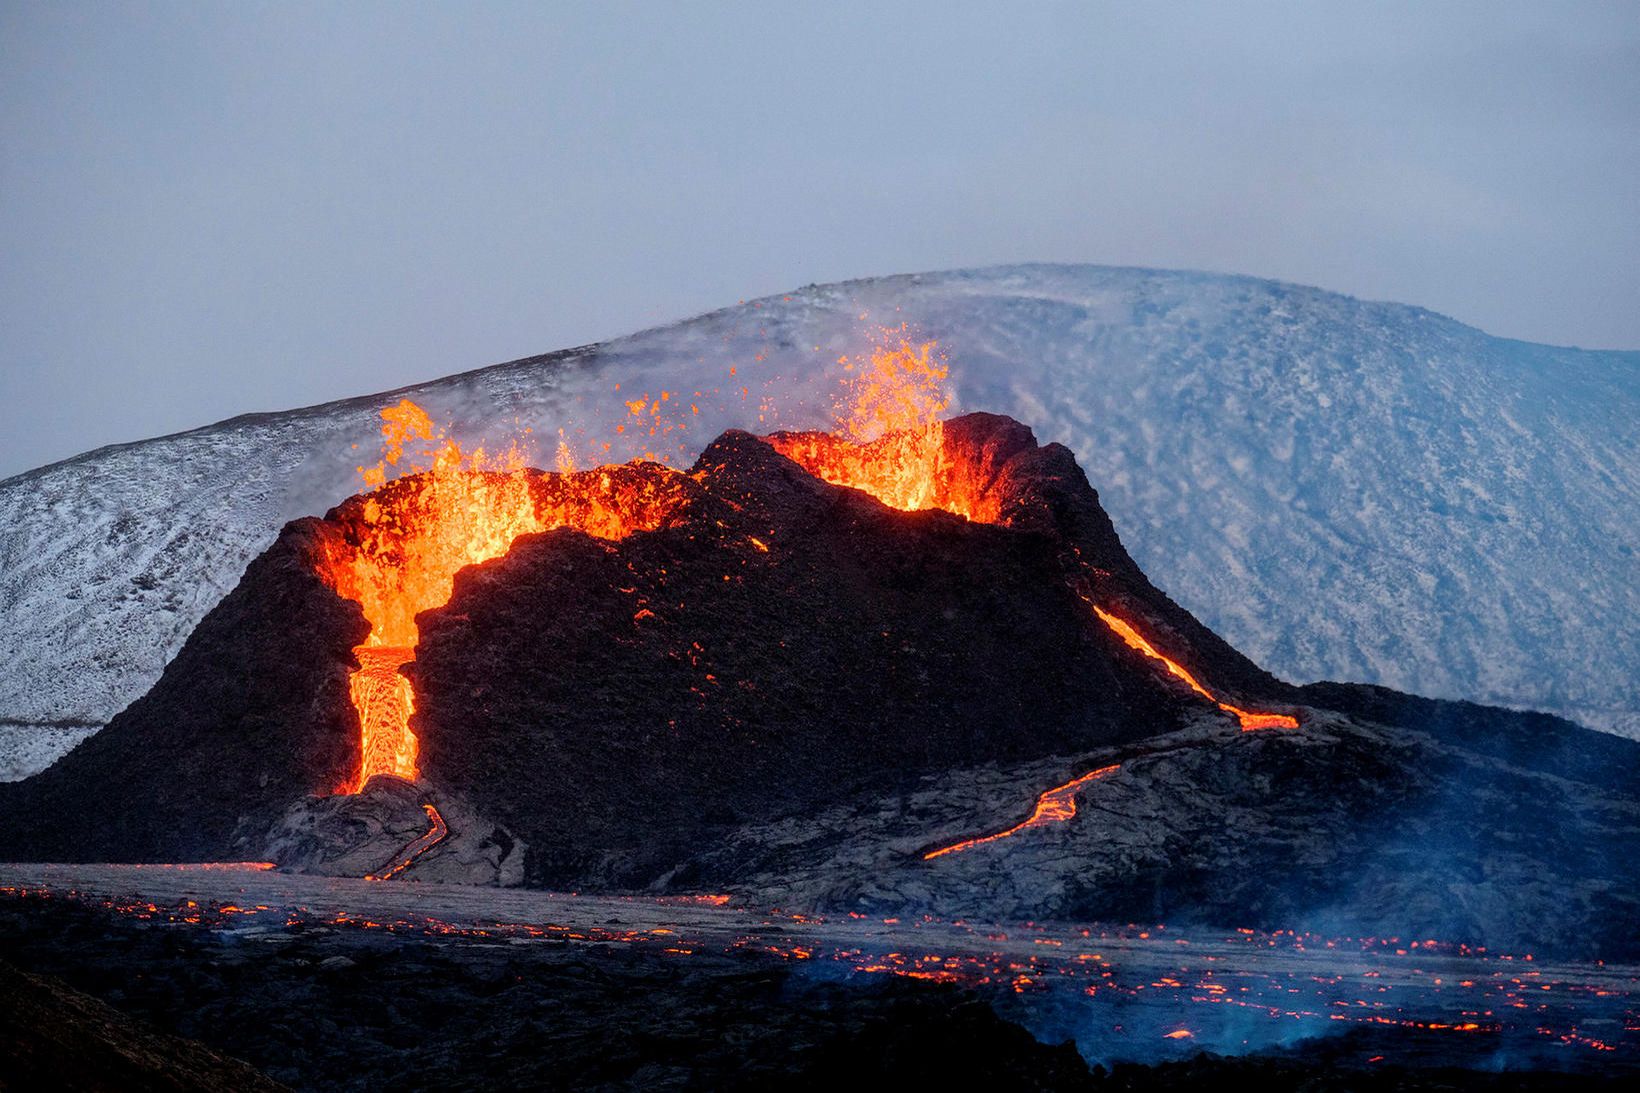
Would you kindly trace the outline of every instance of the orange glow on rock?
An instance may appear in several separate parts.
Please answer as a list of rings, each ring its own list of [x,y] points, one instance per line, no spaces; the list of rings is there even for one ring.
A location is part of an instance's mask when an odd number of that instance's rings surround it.
[[[517,444],[495,457],[480,449],[469,453],[435,427],[427,412],[407,399],[382,411],[383,456],[377,466],[358,469],[370,492],[343,520],[343,536],[332,545],[321,575],[338,594],[359,603],[372,629],[365,643],[354,651],[361,664],[351,679],[351,694],[361,724],[361,765],[351,790],[356,793],[377,773],[414,780],[418,775],[416,738],[408,723],[414,708],[411,688],[398,669],[413,659],[418,636],[415,615],[448,602],[458,570],[505,555],[519,536],[569,526],[599,538],[614,539],[665,525],[682,506],[681,473],[650,464],[576,471],[566,443],[559,444],[557,475],[527,468]],[[404,471],[406,476],[387,481],[390,471]]]
[[[990,835],[962,841],[924,854],[924,860],[929,860],[977,846],[1005,839],[1030,829],[1068,821],[1076,815],[1075,795],[1086,785],[1111,774],[1120,769],[1118,764],[1097,769],[1067,783],[1049,790],[1039,796],[1032,814],[1024,821],[1010,828]]]

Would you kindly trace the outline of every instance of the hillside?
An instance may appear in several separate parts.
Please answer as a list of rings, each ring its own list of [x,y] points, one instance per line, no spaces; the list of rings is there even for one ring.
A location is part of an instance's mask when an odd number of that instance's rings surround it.
[[[1603,728],[1640,736],[1638,585],[1634,578],[1640,483],[1634,420],[1640,419],[1640,353],[1587,352],[1498,339],[1426,311],[1250,278],[1127,269],[1029,266],[886,278],[804,288],[610,342],[461,374],[408,390],[467,445],[533,428],[537,460],[550,463],[560,428],[582,464],[654,453],[684,467],[723,428],[804,428],[825,422],[842,357],[862,352],[875,326],[906,323],[943,346],[960,409],[1013,414],[1074,451],[1141,567],[1159,587],[1258,663],[1295,682],[1326,678],[1386,684],[1404,691],[1549,710]],[[369,452],[385,394],[284,413],[247,416],[175,436],[107,448],[0,482],[0,776],[24,774],[88,731],[146,692],[196,624],[290,518],[322,512],[357,489],[355,444]]]

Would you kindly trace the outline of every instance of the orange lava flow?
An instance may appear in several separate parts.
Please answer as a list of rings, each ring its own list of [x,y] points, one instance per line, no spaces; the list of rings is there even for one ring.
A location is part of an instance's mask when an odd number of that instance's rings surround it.
[[[468,453],[437,429],[423,408],[406,399],[382,411],[383,458],[375,467],[358,469],[371,494],[344,521],[343,540],[332,545],[321,574],[338,594],[358,602],[372,627],[366,642],[353,651],[361,664],[351,679],[351,694],[361,724],[361,764],[350,790],[357,793],[377,773],[416,779],[418,744],[408,721],[415,708],[409,683],[397,670],[413,658],[418,636],[416,614],[444,605],[452,594],[455,574],[462,568],[503,556],[519,536],[568,526],[607,540],[663,526],[681,506],[680,471],[634,465],[579,472],[561,443],[558,475],[528,469],[516,444],[496,457],[480,449]],[[407,475],[389,483],[387,475],[401,471]]]
[[[1295,729],[1299,727],[1297,719],[1289,715],[1249,712],[1219,700],[1200,683],[1191,673],[1176,662],[1162,654],[1127,622],[1095,605],[1090,604],[1100,619],[1130,647],[1162,662],[1170,673],[1188,685],[1191,689],[1223,710],[1237,717],[1243,731],[1252,731],[1264,729]]]
[[[351,697],[360,719],[362,738],[362,759],[359,777],[352,791],[360,792],[371,775],[388,772],[409,781],[416,778],[417,739],[407,724],[414,707],[411,684],[399,671],[400,667],[414,658],[413,650],[402,647],[376,647],[365,645],[354,649],[361,666],[350,678]]]
[[[424,802],[423,807],[431,825],[428,832],[404,848],[402,856],[383,872],[366,875],[366,880],[388,880],[407,869],[417,860],[448,837],[449,831],[447,824],[434,805]]]
[[[1119,769],[1119,765],[1111,765],[1089,772],[1072,781],[1049,790],[1039,796],[1032,814],[1024,821],[1006,830],[989,835],[959,842],[923,855],[924,861],[1014,836],[1022,831],[1070,820],[1077,814],[1075,795],[1086,785],[1111,774]]]

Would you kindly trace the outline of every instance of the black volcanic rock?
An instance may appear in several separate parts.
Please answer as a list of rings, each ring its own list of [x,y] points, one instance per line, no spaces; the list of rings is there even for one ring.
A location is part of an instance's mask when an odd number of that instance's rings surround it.
[[[420,615],[421,641],[414,670],[425,773],[531,844],[531,880],[545,884],[649,883],[695,849],[740,825],[802,811],[865,787],[888,787],[950,765],[1041,756],[1138,738],[1175,723],[1192,701],[1123,648],[1068,587],[1054,535],[974,523],[941,511],[898,512],[857,491],[824,484],[753,436],[731,431],[707,448],[695,467],[703,492],[674,527],[609,544],[566,529],[520,539],[506,557],[461,572],[447,607]]]
[[[21,783],[0,785],[0,811],[7,819],[0,856],[23,860],[195,861],[231,859],[233,830],[246,817],[271,816],[299,796],[344,784],[359,763],[358,724],[348,696],[351,649],[369,633],[359,605],[337,598],[316,573],[331,529],[319,520],[305,519],[289,524],[271,548],[249,565],[240,584],[201,622],[151,691],[53,766]]]
[[[57,1090],[188,1091],[195,1093],[288,1093],[288,1088],[265,1077],[246,1063],[214,1052],[200,1043],[166,1034],[131,1019],[100,1000],[77,991],[56,979],[27,974],[0,960],[0,1088]]]
[[[1102,605],[1140,628],[1158,650],[1233,700],[1290,700],[1292,689],[1243,656],[1154,586],[1129,555],[1072,452],[1061,444],[1038,445],[1030,428],[1010,418],[990,413],[971,413],[942,423],[941,457],[931,472],[931,493],[937,507],[970,514],[985,523],[1045,536],[1054,542],[1064,578]],[[855,444],[826,432],[781,433],[765,438],[768,443],[812,470],[847,462]],[[893,440],[886,438],[864,446],[877,459],[892,460]],[[1139,662],[1143,655],[1123,652]]]
[[[1306,705],[1337,711],[1361,720],[1423,732],[1453,746],[1517,767],[1592,785],[1614,793],[1632,796],[1640,786],[1640,742],[1589,730],[1567,720],[1542,712],[1509,710],[1468,702],[1424,698],[1373,685],[1319,682],[1295,689],[1296,699]]]

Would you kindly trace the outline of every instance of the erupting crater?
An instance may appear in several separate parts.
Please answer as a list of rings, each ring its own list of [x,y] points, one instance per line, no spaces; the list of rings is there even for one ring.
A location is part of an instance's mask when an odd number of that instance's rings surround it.
[[[609,543],[685,522],[692,499],[713,491],[735,511],[743,509],[712,482],[726,467],[703,461],[688,475],[649,461],[579,472],[561,440],[556,474],[526,467],[517,442],[498,456],[461,450],[420,407],[406,399],[382,412],[382,456],[376,466],[358,468],[369,492],[345,502],[325,518],[341,532],[328,540],[320,575],[335,593],[360,605],[371,627],[366,641],[355,648],[350,693],[360,727],[360,767],[341,792],[358,793],[378,774],[416,781],[420,775],[415,692],[403,669],[414,663],[422,636],[417,617],[448,604],[460,569],[507,556],[520,537],[568,527]],[[777,433],[760,440],[817,480],[864,492],[895,511],[939,510],[975,522],[1058,539],[1066,583],[1112,634],[1162,667],[1194,695],[1235,716],[1244,730],[1298,727],[1291,715],[1250,712],[1218,698],[1177,661],[1164,655],[1129,621],[1096,602],[1099,587],[1107,586],[1129,604],[1151,601],[1157,613],[1197,625],[1138,576],[1068,452],[1054,444],[1040,449],[1023,426],[984,414],[944,421],[950,402],[946,367],[936,344],[899,337],[879,344],[868,357],[848,363],[836,426],[831,432]],[[1077,791],[1115,768],[1102,768],[1044,793],[1030,817],[1011,829],[932,852],[929,859],[1073,817]],[[640,598],[633,624],[658,618],[649,598]],[[772,551],[767,538],[748,533],[743,540],[765,556]],[[425,806],[437,831],[444,823],[431,803]],[[382,876],[394,875],[415,859],[409,855]],[[1085,548],[1105,564],[1087,565]]]
[[[354,650],[359,666],[352,675],[351,695],[361,726],[361,762],[356,778],[342,791],[357,793],[377,774],[390,774],[412,781],[418,779],[418,742],[409,722],[415,708],[413,690],[400,669],[414,661],[418,635],[416,615],[448,602],[457,570],[505,555],[519,536],[567,526],[609,541],[662,526],[675,517],[687,498],[682,473],[649,462],[578,472],[564,453],[557,474],[526,467],[517,443],[497,457],[480,450],[468,453],[436,427],[425,410],[406,399],[382,411],[383,456],[377,466],[358,469],[370,492],[345,503],[328,517],[341,525],[342,535],[332,542],[320,572],[334,592],[359,604],[372,628],[366,642]],[[403,463],[411,473],[389,482],[386,475]]]
[[[836,432],[778,433],[763,439],[822,481],[865,491],[891,507],[904,510],[939,509],[982,523],[1010,526],[1040,523],[1040,507],[1007,500],[1006,462],[995,449],[947,442],[942,415],[951,401],[945,385],[949,372],[933,341],[916,345],[904,340],[879,347],[846,383],[849,391]],[[1078,590],[1078,594],[1121,642],[1153,659],[1197,695],[1235,717],[1244,731],[1298,728],[1297,718],[1286,714],[1251,712],[1219,699],[1177,661],[1164,655],[1131,624]],[[1082,565],[1083,574],[1098,579],[1099,571]]]

